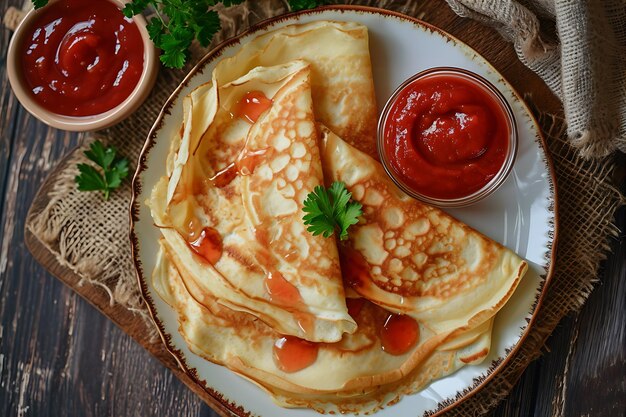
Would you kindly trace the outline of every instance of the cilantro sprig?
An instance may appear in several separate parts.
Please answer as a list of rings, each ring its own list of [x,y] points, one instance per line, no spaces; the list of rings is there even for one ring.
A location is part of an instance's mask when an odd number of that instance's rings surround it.
[[[127,4],[123,10],[124,15],[129,18],[135,15],[140,14],[150,6],[154,9],[156,16],[147,23],[147,30],[150,37],[156,46],[162,50],[161,61],[166,67],[181,68],[189,57],[189,47],[195,38],[204,48],[209,45],[213,37],[221,28],[220,19],[217,11],[213,9],[218,3],[222,3],[226,8],[241,3],[245,0],[133,0]]]
[[[131,18],[135,15],[140,14],[150,7],[154,10],[156,17],[151,18],[147,25],[147,30],[151,39],[157,48],[163,50],[159,60],[167,67],[174,68],[182,68],[190,55],[189,48],[195,38],[203,47],[207,47],[211,42],[214,36],[221,28],[219,13],[213,8],[220,3],[227,8],[242,3],[246,0],[132,0],[126,4],[122,11],[126,17]],[[327,4],[328,0],[288,0],[289,6],[292,11],[308,9]],[[36,9],[46,5],[49,0],[32,0]]]
[[[348,228],[352,225],[358,223],[358,217],[362,215],[362,204],[351,200],[352,195],[346,188],[344,183],[335,181],[328,189],[321,186],[315,187],[313,191],[308,194],[304,202],[303,210],[306,214],[303,218],[304,224],[310,226],[306,229],[315,236],[321,234],[326,238],[331,236],[335,231],[339,232],[340,241],[348,238]]]
[[[90,149],[84,152],[88,159],[92,161],[101,168],[101,171],[92,165],[83,163],[77,165],[80,174],[74,177],[80,191],[102,191],[105,200],[109,200],[110,192],[120,186],[123,179],[128,176],[128,159],[116,157],[116,149],[113,147],[106,147],[99,141],[95,141],[90,145]]]

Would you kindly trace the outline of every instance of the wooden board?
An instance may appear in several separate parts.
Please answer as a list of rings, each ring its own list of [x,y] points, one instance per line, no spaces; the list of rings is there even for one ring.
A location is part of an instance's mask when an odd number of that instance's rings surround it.
[[[78,286],[79,277],[58,263],[42,244],[28,232],[22,237],[26,211],[31,201],[33,211],[45,206],[52,182],[48,179],[35,196],[37,185],[45,175],[55,176],[53,168],[70,149],[82,140],[82,136],[50,129],[27,114],[16,101],[7,84],[4,61],[0,62],[0,181],[0,416],[152,416],[215,415],[173,380],[169,371],[160,367],[110,323],[114,323],[148,351],[193,391],[219,411],[224,411],[182,373],[171,356],[157,343],[150,343],[143,323],[125,309],[110,305],[104,290],[88,286]],[[624,312],[624,238],[615,244],[618,252],[607,265],[605,283],[579,315],[565,321],[548,344],[552,351],[531,366],[508,400],[495,413],[508,416],[551,415],[556,401],[558,410],[566,410],[566,415],[621,415],[615,410],[624,410],[624,387],[619,385],[619,375],[624,375],[624,343],[616,335],[623,334]],[[443,28],[476,49],[495,65],[522,95],[531,93],[542,110],[559,113],[560,105],[541,80],[518,61],[512,48],[494,31],[454,15],[443,1],[429,1],[379,2],[381,6],[403,11]],[[64,288],[48,278],[25,252],[24,241],[39,263],[68,287]],[[0,29],[0,58],[5,56],[10,32]],[[597,389],[602,386],[601,402],[582,395],[589,389]],[[73,294],[79,294],[111,321],[104,320]],[[602,382],[587,375],[604,375],[605,370],[616,378]],[[9,5],[20,5],[20,0],[0,0],[0,11]],[[595,323],[598,315],[612,324],[606,328]]]

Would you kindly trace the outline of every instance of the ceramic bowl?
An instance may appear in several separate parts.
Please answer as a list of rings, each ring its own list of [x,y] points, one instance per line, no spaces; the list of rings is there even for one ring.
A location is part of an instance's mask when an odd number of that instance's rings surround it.
[[[9,81],[16,96],[25,109],[38,119],[53,127],[70,131],[90,131],[105,128],[115,124],[132,114],[143,102],[150,93],[155,82],[159,67],[158,53],[146,30],[146,20],[140,15],[133,18],[139,29],[144,44],[144,62],[143,71],[137,84],[128,97],[114,108],[100,114],[76,117],[57,114],[45,108],[34,99],[23,75],[21,57],[21,49],[30,28],[47,5],[42,8],[29,11],[16,29],[11,40],[7,54],[7,69]],[[124,8],[124,2],[120,0],[110,0],[120,8]]]

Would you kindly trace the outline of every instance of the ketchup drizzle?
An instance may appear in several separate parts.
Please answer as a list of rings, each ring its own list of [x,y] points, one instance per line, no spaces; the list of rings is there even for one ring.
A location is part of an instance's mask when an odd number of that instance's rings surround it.
[[[370,273],[370,267],[363,255],[353,248],[347,246],[343,246],[339,248],[340,250],[340,263],[343,280],[345,285],[354,288],[362,287],[371,280]]]
[[[419,339],[420,332],[418,324],[416,320],[406,315],[394,314],[389,314],[386,319],[380,331],[381,346],[383,351],[393,355],[401,355],[407,352],[416,345]]]
[[[290,373],[296,372],[305,368],[311,365],[316,361],[318,353],[318,344],[306,341],[293,336],[284,336],[277,340],[274,345],[273,350],[275,362],[279,369],[285,372]]]
[[[263,92],[255,90],[247,92],[235,105],[233,115],[251,122],[249,123],[255,123],[263,112],[264,112],[272,106],[273,102],[271,99],[267,98]]]
[[[346,301],[348,312],[353,319],[355,319],[359,314],[364,306],[365,300],[364,298],[347,298]]]
[[[222,238],[218,231],[210,227],[204,227],[197,238],[187,243],[191,249],[205,261],[212,265],[218,262],[222,255],[223,249],[223,245]],[[190,235],[191,239],[195,236]]]
[[[300,328],[304,334],[310,334],[313,330],[314,320],[312,314],[302,311],[306,307],[299,290],[295,286],[285,279],[281,273],[275,270],[266,273],[265,285],[270,301],[274,304],[283,307],[292,313],[296,319]]]
[[[251,175],[259,164],[263,161],[263,156],[267,153],[267,148],[255,151],[248,151],[239,155],[234,163],[233,162],[213,176],[209,180],[215,187],[220,188],[226,187],[228,185],[235,179],[237,175]]]

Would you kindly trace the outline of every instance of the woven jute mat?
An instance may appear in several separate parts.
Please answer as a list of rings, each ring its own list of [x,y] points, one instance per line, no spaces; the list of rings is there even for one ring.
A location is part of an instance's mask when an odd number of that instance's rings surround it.
[[[137,159],[146,136],[162,105],[188,70],[206,51],[196,47],[189,67],[181,71],[162,70],[152,94],[140,109],[123,122],[109,129],[92,134],[84,145],[69,155],[48,180],[43,193],[37,196],[27,220],[26,233],[50,254],[53,270],[68,270],[78,278],[77,286],[101,288],[108,295],[109,311],[116,309],[131,312],[136,320],[134,334],[140,333],[137,329],[152,329],[138,289],[130,251],[128,213],[131,194],[128,181],[105,202],[99,194],[78,192],[75,185],[76,164],[86,162],[82,151],[95,138],[115,147],[132,161]],[[512,359],[477,393],[452,410],[449,415],[468,416],[485,414],[508,394],[529,363],[540,355],[546,339],[565,315],[580,308],[592,289],[599,265],[608,250],[608,238],[618,232],[612,222],[614,212],[625,199],[610,183],[615,166],[614,158],[587,160],[580,158],[577,151],[568,144],[565,125],[562,117],[542,113],[538,108],[535,113],[548,144],[557,180],[559,232],[555,270],[551,284],[528,336]],[[250,1],[248,5],[237,6],[223,13],[222,29],[213,44],[233,36],[262,19],[287,12],[284,1]],[[421,12],[420,2],[406,1],[361,1],[356,3],[383,7],[428,20]]]

